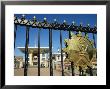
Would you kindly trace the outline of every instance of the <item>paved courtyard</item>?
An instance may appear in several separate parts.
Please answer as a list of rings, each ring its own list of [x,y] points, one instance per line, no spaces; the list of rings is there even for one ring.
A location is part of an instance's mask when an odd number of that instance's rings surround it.
[[[28,76],[38,76],[38,68],[28,68]],[[50,76],[50,72],[49,68],[40,68],[40,75],[43,76]],[[22,68],[18,69],[14,69],[14,75],[17,76],[23,76],[24,74],[24,69]],[[62,74],[60,70],[53,70],[53,75],[56,76],[62,76]],[[65,72],[64,75],[66,76],[70,76],[72,74]]]

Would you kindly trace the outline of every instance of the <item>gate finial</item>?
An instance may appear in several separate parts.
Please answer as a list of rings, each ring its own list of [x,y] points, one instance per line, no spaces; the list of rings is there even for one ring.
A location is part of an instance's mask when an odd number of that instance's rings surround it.
[[[33,19],[33,21],[36,21],[36,16],[34,16]]]
[[[48,18],[44,17],[44,21],[48,20],[46,19]]]
[[[21,19],[25,20],[23,19],[25,19],[25,15],[23,14]]]
[[[73,21],[72,24],[75,25],[75,21]]]

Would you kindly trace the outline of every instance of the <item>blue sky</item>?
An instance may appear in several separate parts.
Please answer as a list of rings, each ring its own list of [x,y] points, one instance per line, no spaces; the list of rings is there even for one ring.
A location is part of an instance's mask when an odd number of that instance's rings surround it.
[[[27,14],[25,15],[26,19],[32,20],[32,19],[35,15],[38,21],[43,21],[43,18],[46,17],[48,22],[53,22],[55,18],[56,19],[58,19],[56,20],[60,23],[63,23],[64,20],[68,21],[67,22],[67,24],[72,24],[72,23],[74,20],[76,24],[79,25],[81,23],[83,23],[83,26],[87,26],[85,25],[90,24],[90,27],[94,27],[94,25],[97,25],[97,15],[95,14]],[[16,35],[16,47],[24,47],[25,45],[25,39],[26,27],[22,26],[18,26],[18,29]],[[53,52],[57,52],[57,49],[60,48],[60,38],[59,40],[60,35],[60,31],[56,30],[53,30],[52,33],[53,33],[52,38],[52,44],[53,48],[52,50]],[[41,38],[40,42],[40,46],[45,47],[49,47],[49,31],[46,29],[42,29],[41,32],[40,38]],[[38,31],[37,30],[39,29],[35,28],[30,28],[29,35],[30,35],[29,38],[29,46],[31,46],[31,47],[36,45],[37,47],[37,38],[38,34],[37,33]],[[65,47],[64,44],[64,39],[68,38],[68,32],[66,31],[62,31],[62,41],[63,47]],[[25,55],[18,50],[20,49],[15,48],[15,55],[18,56],[23,56]],[[22,14],[16,14],[14,15],[18,18],[21,18]],[[89,38],[92,39],[93,39],[92,34],[89,34]],[[97,42],[96,39],[97,41],[97,37],[95,34],[95,40],[96,38],[95,42]]]

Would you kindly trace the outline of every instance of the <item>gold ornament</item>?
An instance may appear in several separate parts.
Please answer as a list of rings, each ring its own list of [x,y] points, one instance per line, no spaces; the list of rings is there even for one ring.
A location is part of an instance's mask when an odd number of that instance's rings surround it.
[[[82,66],[80,67],[84,68],[88,66],[92,66],[91,60],[93,56],[94,52],[93,42],[89,40],[87,33],[86,36],[83,36],[81,32],[79,30],[79,32],[76,36],[75,34],[71,32],[71,39],[66,39],[65,38],[64,43],[68,46],[62,50],[67,53],[68,57],[67,59],[66,57],[66,61],[73,62],[74,62],[74,65],[77,66]]]

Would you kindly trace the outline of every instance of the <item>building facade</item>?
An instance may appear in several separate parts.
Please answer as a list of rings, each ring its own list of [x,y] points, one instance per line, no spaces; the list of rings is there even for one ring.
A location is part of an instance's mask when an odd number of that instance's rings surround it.
[[[42,68],[46,67],[44,68],[48,68],[50,66],[49,55],[49,47],[40,47],[40,67]],[[38,65],[38,48],[36,47],[30,47],[28,48],[29,52],[28,60],[30,61],[28,61],[29,65],[28,63],[29,67],[39,66]],[[58,53],[52,53],[53,67],[53,69],[59,69],[60,68],[61,70],[61,53],[57,52]],[[25,53],[25,47],[16,47],[23,53]],[[63,60],[65,60],[66,56],[64,52],[63,55]],[[21,61],[22,63],[22,67],[24,63],[24,61],[25,60]]]
[[[14,68],[22,68],[23,66],[24,60],[23,62],[23,57],[21,56],[15,56],[14,63]]]
[[[40,68],[48,68],[50,67],[49,52],[49,47],[40,47]],[[28,60],[28,64],[29,66],[27,67],[33,67],[37,68],[38,66],[38,48],[36,47],[29,47],[28,49],[29,53]],[[58,70],[60,71],[62,70],[61,63],[61,53],[59,52],[55,52],[57,53],[52,53],[52,62],[53,68],[54,70]],[[63,65],[64,71],[70,74],[71,74],[71,62],[67,61],[66,59],[66,55],[67,54],[63,53]],[[15,59],[14,64],[15,62],[14,67],[17,68],[22,68],[24,64],[24,60],[26,59],[22,59],[24,58],[20,56],[16,56]],[[91,63],[92,61],[92,68],[94,69],[95,73],[94,72],[95,76],[97,74],[96,71],[97,67],[96,54],[94,54]],[[79,71],[78,66],[74,66],[75,75],[77,75],[75,76],[79,75]],[[19,50],[23,53],[25,53],[25,47],[18,47]],[[85,71],[86,73],[86,70]]]

